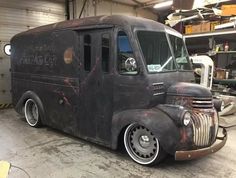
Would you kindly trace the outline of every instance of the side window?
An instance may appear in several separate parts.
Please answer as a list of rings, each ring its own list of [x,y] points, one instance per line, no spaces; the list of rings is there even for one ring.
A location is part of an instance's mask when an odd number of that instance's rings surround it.
[[[117,42],[118,47],[117,58],[117,69],[120,74],[137,74],[137,66],[136,61],[134,58],[133,51],[130,44],[129,39],[126,33],[122,31],[118,32]]]
[[[84,70],[86,71],[90,71],[91,69],[91,36],[89,35],[84,35]]]
[[[102,50],[101,48],[102,52],[102,64],[101,62],[102,67],[102,71],[105,72],[109,72],[109,66],[110,50],[110,38],[109,34],[102,34],[102,48],[101,46]]]

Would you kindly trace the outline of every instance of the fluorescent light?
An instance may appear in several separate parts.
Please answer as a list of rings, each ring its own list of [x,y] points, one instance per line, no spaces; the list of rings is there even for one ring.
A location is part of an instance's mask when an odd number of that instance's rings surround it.
[[[171,6],[173,4],[173,0],[170,1],[162,2],[154,5],[155,10],[156,9],[164,7]]]

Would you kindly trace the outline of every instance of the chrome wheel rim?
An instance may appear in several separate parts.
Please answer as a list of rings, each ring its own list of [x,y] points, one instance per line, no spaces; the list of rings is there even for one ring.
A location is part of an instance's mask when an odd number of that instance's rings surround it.
[[[34,126],[38,123],[39,119],[39,114],[37,104],[31,99],[30,99],[26,101],[25,106],[25,116],[27,121],[30,126]]]
[[[157,138],[155,138],[155,137],[151,131],[143,126],[137,125],[139,124],[134,123],[134,124],[129,125],[126,130],[124,136],[124,141],[125,147],[129,155],[132,159],[140,164],[141,164],[145,165],[150,164],[155,161],[159,153],[159,143]]]

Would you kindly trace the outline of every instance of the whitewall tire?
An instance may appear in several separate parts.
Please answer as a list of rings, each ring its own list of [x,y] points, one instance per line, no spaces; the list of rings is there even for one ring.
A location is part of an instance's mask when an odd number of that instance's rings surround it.
[[[124,136],[124,142],[125,148],[130,157],[136,162],[142,165],[154,165],[160,162],[164,156],[164,152],[159,143],[159,141],[153,134],[149,129],[136,123],[133,123],[128,126],[125,131]]]
[[[36,127],[40,126],[40,119],[39,108],[36,102],[32,99],[28,99],[25,103],[24,110],[26,120],[28,124],[32,127]]]

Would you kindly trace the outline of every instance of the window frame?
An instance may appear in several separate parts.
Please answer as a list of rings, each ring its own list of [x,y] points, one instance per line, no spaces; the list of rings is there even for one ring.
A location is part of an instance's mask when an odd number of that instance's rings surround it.
[[[82,35],[83,53],[83,70],[86,72],[91,72],[93,64],[92,66],[92,63],[93,47],[92,43],[93,37],[93,35],[91,33],[87,32],[83,34]],[[85,46],[89,46],[90,47],[90,67],[88,71],[85,67]],[[85,38],[88,34],[90,37],[90,41],[89,45],[86,43],[85,42]]]
[[[104,73],[109,73],[111,69],[110,65],[111,63],[111,47],[112,49],[111,42],[112,40],[110,31],[105,31],[101,33],[100,34],[100,42],[101,46],[100,50],[101,62],[101,66],[100,64],[101,68],[101,71]],[[102,44],[103,40],[103,36],[106,35],[108,35],[109,43],[108,47],[109,49],[108,63],[107,65],[108,69],[107,71],[103,70],[103,64],[102,66],[103,62],[103,42]]]
[[[189,70],[185,70],[179,69],[178,65],[179,67],[179,65],[177,61],[176,62],[176,58],[175,56],[173,47],[171,43],[170,35],[171,35],[173,36],[181,39],[180,37],[175,35],[171,33],[166,32],[168,37],[171,48],[172,52],[173,50],[173,55],[177,66],[177,70],[180,72],[188,72],[193,71],[193,68],[191,63],[189,54],[187,48],[186,44],[185,43],[185,42],[183,38],[183,44],[184,42],[183,46],[186,53],[186,55],[190,69]]]
[[[147,74],[156,74],[160,73],[177,72],[178,70],[178,69],[175,58],[173,54],[173,51],[171,47],[170,46],[170,40],[167,32],[163,30],[164,31],[158,30],[149,30],[141,28],[138,28],[134,30],[135,37],[137,40],[137,44],[141,55],[144,63]],[[166,37],[168,45],[169,45],[170,52],[175,64],[176,68],[175,70],[162,71],[158,72],[149,72],[146,61],[146,59],[143,53],[138,37],[138,34],[136,34],[140,31],[158,32],[163,33],[164,33]]]
[[[134,47],[132,43],[130,41],[132,40],[129,40],[133,37],[127,32],[128,31],[122,28],[118,28],[116,32],[115,39],[115,45],[116,43],[115,52],[115,57],[116,55],[115,60],[116,58],[115,63],[115,69],[118,74],[122,76],[136,76],[140,74],[140,66],[138,61],[135,55],[134,51]],[[119,32],[123,32],[127,35],[129,43],[133,53],[134,59],[136,60],[137,66],[137,73],[133,74],[125,73],[121,73],[118,69],[118,48],[119,46],[118,41],[119,43],[118,38],[118,36]]]

